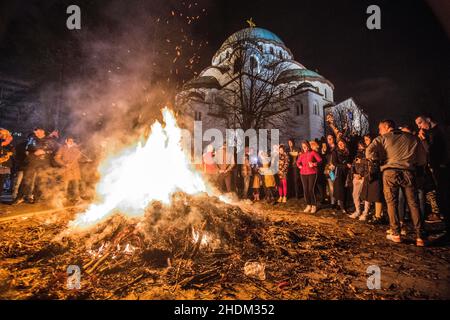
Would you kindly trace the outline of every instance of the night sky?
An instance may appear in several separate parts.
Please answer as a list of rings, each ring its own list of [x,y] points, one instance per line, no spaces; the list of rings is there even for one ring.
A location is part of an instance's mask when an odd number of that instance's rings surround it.
[[[175,88],[209,65],[213,54],[230,34],[247,26],[246,20],[252,16],[258,27],[266,28],[279,36],[294,55],[295,59],[310,69],[317,71],[335,85],[335,103],[352,96],[369,115],[372,124],[382,118],[388,117],[400,122],[412,122],[415,114],[424,111],[431,112],[442,121],[450,124],[450,54],[449,37],[440,21],[450,15],[448,1],[434,1],[441,20],[436,17],[427,2],[418,0],[390,1],[341,0],[337,1],[304,0],[288,1],[244,1],[240,0],[200,1],[60,1],[46,0],[42,1],[11,1],[0,5],[0,74],[27,80],[37,88],[59,78],[63,69],[65,81],[81,78],[89,71],[82,67],[87,58],[92,66],[91,54],[86,49],[86,43],[100,39],[111,46],[106,51],[107,58],[98,60],[98,65],[113,64],[119,60],[126,65],[125,59],[110,58],[115,46],[122,47],[125,39],[131,39],[128,45],[143,55],[147,52],[152,56],[153,68],[149,68],[153,82],[166,81]],[[70,3],[80,5],[82,12],[82,30],[73,32],[65,28],[66,16],[65,9]],[[371,3],[381,6],[382,30],[369,31],[366,27],[366,9]],[[180,40],[180,28],[197,44],[183,51],[179,61],[173,63],[173,48]],[[186,23],[185,15],[200,16],[190,24]],[[194,55],[194,61],[186,69],[186,62]]]

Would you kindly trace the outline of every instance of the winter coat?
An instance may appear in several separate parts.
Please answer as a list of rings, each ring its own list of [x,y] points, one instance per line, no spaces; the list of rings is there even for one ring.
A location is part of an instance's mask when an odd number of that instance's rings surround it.
[[[349,153],[341,150],[335,149],[331,154],[331,164],[336,168],[335,173],[336,177],[333,183],[334,190],[333,195],[336,200],[345,201],[347,176],[349,171],[347,164],[351,164],[351,161]]]
[[[280,178],[281,179],[282,179],[286,178],[288,173],[289,167],[289,156],[285,153],[281,154],[280,152],[279,156],[278,167],[278,174]]]
[[[56,163],[64,168],[63,175],[63,179],[66,181],[77,180],[81,180],[81,175],[80,170],[79,161],[81,157],[81,152],[77,146],[73,146],[69,148],[68,146],[64,145],[58,150],[54,159]]]
[[[303,175],[309,175],[316,174],[318,173],[318,169],[317,164],[321,162],[322,160],[319,154],[315,151],[309,151],[305,153],[301,153],[298,157],[297,161],[297,165],[300,170],[300,174]],[[310,161],[313,165],[311,168],[309,165]]]

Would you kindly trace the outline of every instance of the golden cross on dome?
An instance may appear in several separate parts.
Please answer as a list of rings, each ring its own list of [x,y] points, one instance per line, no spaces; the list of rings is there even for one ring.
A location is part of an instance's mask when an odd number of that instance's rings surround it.
[[[249,24],[249,27],[252,28],[256,27],[256,24],[254,22],[252,17],[248,20],[245,21]]]

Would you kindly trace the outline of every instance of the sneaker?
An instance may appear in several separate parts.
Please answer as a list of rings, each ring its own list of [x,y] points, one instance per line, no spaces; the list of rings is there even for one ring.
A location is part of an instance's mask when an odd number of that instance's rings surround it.
[[[426,223],[437,223],[441,222],[441,219],[439,215],[435,214],[430,214],[425,220]]]
[[[401,243],[401,239],[400,235],[388,234],[386,237],[386,239],[391,241],[395,243]]]
[[[359,217],[360,216],[360,212],[356,212],[352,213],[349,217],[353,219],[355,219]]]
[[[309,205],[307,205],[305,209],[304,208],[303,212],[309,213],[311,209],[311,206]]]
[[[426,246],[425,240],[421,239],[422,238],[417,238],[416,241],[416,246],[418,247],[422,247]]]
[[[312,213],[316,213],[317,211],[317,207],[316,206],[312,206],[311,209],[310,213],[311,212]]]
[[[287,201],[287,198],[285,197],[283,197],[281,202],[284,203],[288,202]]]
[[[368,216],[368,214],[367,213],[363,213],[359,218],[359,221],[366,221]]]
[[[282,197],[280,196],[277,201],[279,203],[283,202],[282,201]]]

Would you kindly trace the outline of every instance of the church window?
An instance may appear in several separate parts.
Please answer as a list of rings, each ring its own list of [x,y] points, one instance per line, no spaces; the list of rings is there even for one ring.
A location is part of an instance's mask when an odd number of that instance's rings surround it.
[[[226,59],[228,59],[230,55],[230,53],[228,50],[226,53]]]
[[[325,100],[326,99],[328,99],[327,90],[328,89],[324,89]]]
[[[274,52],[274,48],[272,47],[270,47],[270,54],[272,54],[273,56]]]
[[[282,51],[280,49],[279,54],[279,58],[282,59],[283,59]]]
[[[250,59],[250,67],[252,71],[257,71],[258,69],[258,63],[257,59],[253,56],[251,56]]]
[[[197,121],[201,121],[202,117],[202,113],[200,112],[195,111],[194,114],[194,120]]]
[[[241,71],[242,63],[240,58],[238,56],[234,62],[234,64],[233,69],[235,74]]]
[[[296,115],[299,116],[300,114],[300,108],[298,104],[296,107]]]
[[[304,113],[304,109],[303,104],[300,105],[301,112],[302,116]]]

